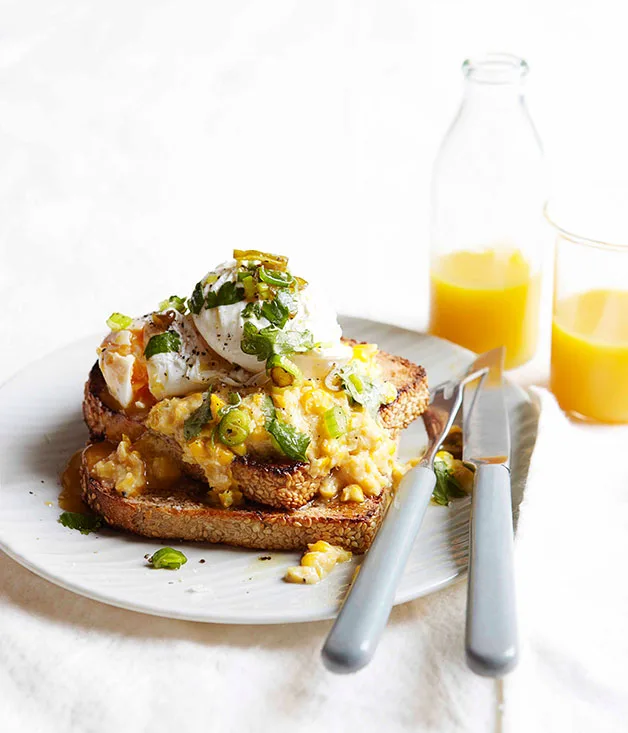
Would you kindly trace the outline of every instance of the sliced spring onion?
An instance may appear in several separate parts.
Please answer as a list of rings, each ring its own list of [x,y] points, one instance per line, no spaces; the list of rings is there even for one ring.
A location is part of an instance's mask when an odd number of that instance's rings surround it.
[[[232,409],[225,414],[218,425],[218,437],[221,442],[229,446],[234,446],[239,445],[244,442],[250,433],[251,429],[251,420],[247,411],[242,409]]]
[[[271,269],[267,269],[262,265],[259,269],[259,277],[261,281],[269,285],[282,288],[289,287],[294,281],[294,277],[289,273]]]
[[[248,275],[242,279],[242,284],[244,288],[244,295],[247,300],[252,300],[256,293],[256,283],[251,275]]]
[[[147,561],[156,569],[165,569],[178,570],[181,566],[187,562],[187,558],[182,552],[170,547],[164,547],[155,552]]]
[[[113,331],[118,331],[123,330],[129,327],[134,319],[130,317],[117,312],[113,312],[106,322],[107,326]]]
[[[264,300],[268,299],[271,295],[270,287],[265,282],[260,282],[256,284],[257,293],[260,299]]]
[[[325,412],[323,418],[325,429],[329,437],[333,439],[337,438],[346,433],[348,424],[347,416],[340,406],[336,405]]]
[[[284,256],[267,253],[256,250],[241,250],[235,249],[233,252],[233,257],[239,262],[244,262],[248,261],[255,262],[260,262],[263,264],[267,264],[278,270],[285,271],[288,264],[288,258]]]
[[[168,310],[175,310],[182,314],[186,313],[186,304],[185,299],[175,295],[172,295],[167,299],[159,303],[159,310],[160,312]]]
[[[302,379],[302,374],[298,367],[290,360],[286,357],[281,355],[274,355],[267,361],[267,372],[276,386],[283,387],[290,386]]]
[[[334,392],[342,390],[342,384],[339,372],[337,368],[333,368],[327,375],[324,380],[324,383],[327,389]]]

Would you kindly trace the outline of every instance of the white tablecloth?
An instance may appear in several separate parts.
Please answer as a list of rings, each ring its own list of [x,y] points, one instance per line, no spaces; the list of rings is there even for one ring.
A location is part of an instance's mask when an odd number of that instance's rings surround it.
[[[523,15],[492,1],[407,4],[401,0],[283,0],[173,3],[163,0],[100,3],[82,0],[28,0],[0,5],[0,382],[35,358],[100,329],[111,310],[141,314],[172,292],[187,293],[200,274],[241,246],[287,252],[298,270],[325,281],[339,310],[418,328],[425,326],[430,162],[458,101],[458,66],[465,53],[500,48],[523,53],[531,63],[531,107],[556,173],[567,179],[608,163],[607,178],[621,169],[625,124],[621,95],[607,95],[608,88],[622,88],[624,70],[611,53],[622,46],[625,23],[605,14],[604,3],[529,2]],[[336,678],[323,671],[317,655],[329,623],[271,628],[213,626],[156,619],[111,608],[77,597],[40,579],[0,554],[0,731],[216,730],[360,730],[487,731],[611,731],[625,729],[627,610],[623,564],[628,544],[623,432],[569,430],[550,403],[543,405],[551,430],[532,472],[535,481],[524,506],[517,551],[524,653],[521,666],[503,686],[470,675],[462,658],[464,583],[395,609],[375,661],[355,678]],[[542,383],[546,374],[546,349],[535,363],[513,376],[523,384]],[[590,7],[605,33],[591,37]],[[506,717],[501,722],[497,707],[505,698]]]

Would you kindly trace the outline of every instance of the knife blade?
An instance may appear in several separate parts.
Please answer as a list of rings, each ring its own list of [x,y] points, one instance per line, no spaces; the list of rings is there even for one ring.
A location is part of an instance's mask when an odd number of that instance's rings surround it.
[[[500,677],[513,669],[518,661],[518,648],[513,559],[513,535],[510,474],[510,434],[503,387],[503,368],[505,349],[501,347],[481,355],[471,366],[470,371],[486,370],[482,377],[465,387],[463,407],[463,460],[475,467],[470,534],[470,550],[465,643],[467,663],[474,672],[483,676]]]

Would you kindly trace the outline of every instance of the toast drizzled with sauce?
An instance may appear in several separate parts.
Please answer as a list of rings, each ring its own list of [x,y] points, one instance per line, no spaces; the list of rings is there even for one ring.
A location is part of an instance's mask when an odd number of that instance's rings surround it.
[[[424,369],[404,359],[343,337],[334,312],[310,284],[290,272],[286,258],[253,251],[235,252],[234,260],[221,265],[196,284],[188,300],[173,295],[153,314],[135,319],[116,313],[107,321],[112,329],[102,344],[85,388],[84,414],[94,445],[84,451],[81,467],[82,492],[87,504],[110,524],[151,537],[203,540],[264,549],[302,549],[320,539],[360,553],[368,548],[382,517],[394,483],[404,470],[395,461],[399,432],[424,411],[429,397]]]

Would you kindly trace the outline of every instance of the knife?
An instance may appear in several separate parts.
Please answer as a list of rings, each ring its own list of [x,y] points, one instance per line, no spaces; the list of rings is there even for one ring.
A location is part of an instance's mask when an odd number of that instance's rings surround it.
[[[503,368],[505,349],[501,347],[481,355],[470,367],[470,371],[487,370],[484,375],[465,387],[463,407],[463,460],[475,467],[470,534],[470,548],[465,645],[468,666],[477,674],[489,677],[500,677],[517,666],[518,648],[513,559],[513,533],[509,460],[510,452],[509,426],[503,390]]]
[[[464,383],[478,378],[478,374],[470,372],[460,381],[446,383],[433,390],[431,403],[423,416],[429,444],[421,463],[407,473],[401,481],[373,543],[360,568],[322,650],[323,661],[328,670],[340,674],[353,673],[365,666],[372,659],[391,612],[397,587],[422,522],[436,482],[433,466],[434,458],[448,432],[462,404]]]

